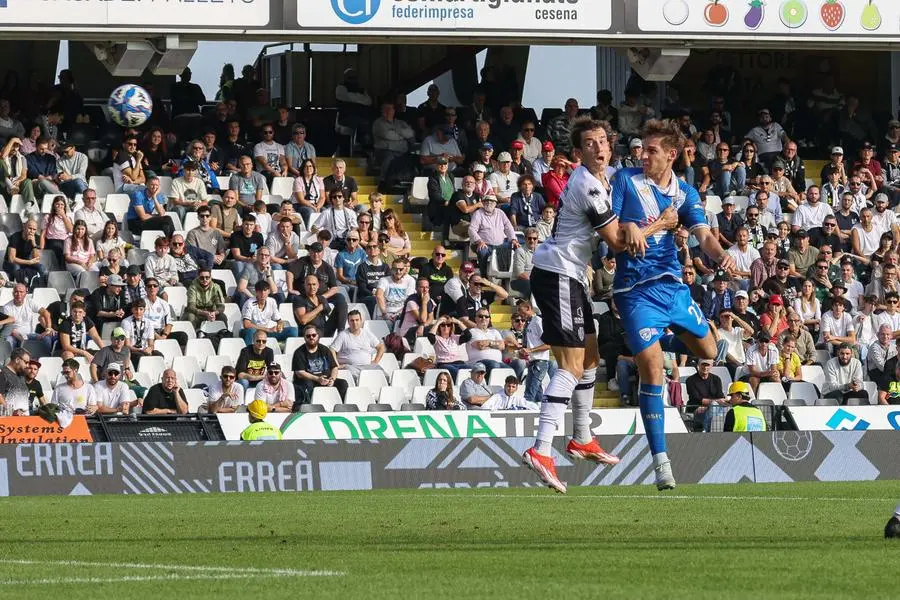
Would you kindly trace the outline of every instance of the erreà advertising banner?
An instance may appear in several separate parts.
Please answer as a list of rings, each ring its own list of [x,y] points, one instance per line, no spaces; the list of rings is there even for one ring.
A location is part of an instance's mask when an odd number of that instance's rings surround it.
[[[384,31],[414,34],[430,31],[445,35],[490,32],[514,32],[531,37],[539,37],[554,31],[568,33],[610,30],[612,22],[612,0],[432,0],[425,2],[418,0],[295,0],[297,4],[297,22],[301,29]]]
[[[797,426],[799,431],[837,431],[852,430],[856,431],[873,430],[900,430],[900,406],[877,405],[873,406],[815,407],[789,407],[790,412]]]
[[[301,440],[429,439],[533,437],[536,432],[539,412],[533,411],[507,411],[491,412],[473,411],[382,412],[374,413],[275,413],[267,415],[266,421],[280,429],[284,439]],[[612,409],[591,411],[591,430],[596,435],[614,435],[643,434],[644,430],[638,409]],[[241,433],[249,424],[246,414],[219,414],[218,419],[226,440],[239,440]],[[685,433],[686,429],[677,409],[666,408],[665,433]],[[563,427],[568,434],[572,432],[571,413],[567,413]]]

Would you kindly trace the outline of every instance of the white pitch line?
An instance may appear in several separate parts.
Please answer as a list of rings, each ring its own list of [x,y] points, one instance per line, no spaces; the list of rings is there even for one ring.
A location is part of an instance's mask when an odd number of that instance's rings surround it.
[[[612,500],[625,499],[670,500],[739,500],[762,501],[809,501],[870,502],[896,502],[897,498],[858,498],[836,497],[807,497],[785,496],[737,496],[715,495],[678,495],[662,494],[658,495],[626,494],[588,494],[562,495],[549,492],[545,494],[471,494],[467,495],[447,494],[428,494],[429,497],[439,497],[443,499],[464,498],[468,501],[472,498],[500,498],[504,499],[521,498],[527,498],[548,499],[561,501],[565,499],[608,499]],[[403,494],[407,496],[422,496],[414,494]]]
[[[82,567],[94,567],[112,569],[116,568],[149,570],[153,569],[205,573],[220,573],[234,577],[253,577],[269,575],[287,577],[345,576],[345,572],[321,570],[304,570],[265,568],[184,565],[176,565],[133,563],[109,563],[82,561],[58,561],[23,559],[0,559],[0,564]]]
[[[160,581],[214,580],[248,579],[261,576],[257,574],[245,573],[239,573],[231,574],[225,573],[207,574],[197,573],[195,574],[175,574],[152,576],[88,577],[58,578],[46,578],[27,580],[0,580],[0,586],[39,585],[101,584],[110,583],[122,583]],[[318,575],[325,575],[326,572],[310,572],[303,576]],[[282,577],[288,577],[293,575],[278,573],[269,576]]]

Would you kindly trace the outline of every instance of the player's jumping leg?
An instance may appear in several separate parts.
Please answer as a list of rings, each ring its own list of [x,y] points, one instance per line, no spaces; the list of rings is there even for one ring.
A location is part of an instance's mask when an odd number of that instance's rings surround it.
[[[898,504],[893,515],[886,525],[884,533],[885,538],[895,538],[900,539],[900,504]]]
[[[590,430],[590,412],[593,406],[596,372],[599,361],[599,350],[596,339],[596,335],[587,335],[584,361],[586,366],[573,394],[571,404],[573,415],[573,438],[568,442],[566,450],[569,457],[577,459],[589,460],[597,463],[613,465],[619,463],[619,458],[605,451],[594,438]]]
[[[674,489],[676,485],[667,453],[664,419],[663,387],[664,383],[663,366],[663,351],[659,344],[654,343],[635,356],[640,376],[639,403],[641,415],[654,464],[657,488],[661,490]]]

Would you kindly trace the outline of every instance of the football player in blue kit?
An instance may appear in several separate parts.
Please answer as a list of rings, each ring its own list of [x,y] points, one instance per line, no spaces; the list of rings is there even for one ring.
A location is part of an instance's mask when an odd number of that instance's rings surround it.
[[[658,490],[673,489],[676,484],[668,457],[664,432],[663,389],[664,384],[663,353],[669,351],[713,360],[717,354],[716,341],[699,306],[692,300],[689,288],[683,283],[672,229],[646,237],[647,250],[642,254],[616,253],[617,266],[613,286],[614,299],[621,316],[627,342],[634,355],[640,378],[639,395],[640,410],[655,468],[656,483]],[[686,140],[675,122],[652,120],[646,123],[642,133],[643,151],[641,168],[629,168],[618,171],[614,180],[611,201],[613,210],[622,225],[633,223],[641,227],[656,220],[670,206],[677,211],[680,224],[688,228],[698,242],[700,249],[723,269],[733,271],[735,262],[710,232],[697,190],[677,178],[672,169],[674,161],[680,156]],[[626,236],[633,235],[634,227],[625,230]]]
[[[590,413],[593,403],[596,368],[599,363],[599,351],[587,287],[586,274],[598,233],[615,251],[639,254],[649,249],[647,237],[677,227],[678,219],[675,209],[660,211],[653,223],[629,223],[621,225],[611,206],[607,170],[612,154],[610,144],[611,130],[606,122],[583,118],[576,120],[572,128],[573,147],[581,150],[583,164],[573,171],[561,196],[556,220],[551,235],[536,249],[530,279],[532,291],[542,316],[544,331],[541,339],[551,347],[559,368],[552,377],[543,397],[535,444],[524,453],[523,462],[537,474],[545,484],[560,493],[566,493],[566,484],[559,479],[552,456],[552,441],[561,423],[567,406],[571,403],[573,415],[573,436],[566,446],[566,452],[572,458],[614,465],[620,460],[602,448],[594,438],[590,428]]]

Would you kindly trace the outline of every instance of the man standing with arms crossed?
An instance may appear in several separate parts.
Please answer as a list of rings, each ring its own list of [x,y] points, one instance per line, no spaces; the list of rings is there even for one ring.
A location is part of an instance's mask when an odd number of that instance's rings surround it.
[[[690,290],[682,281],[673,232],[670,228],[646,238],[647,250],[640,255],[618,252],[613,291],[615,302],[621,314],[627,343],[634,354],[640,377],[639,398],[640,410],[655,468],[656,484],[659,490],[672,489],[676,486],[667,452],[664,430],[663,394],[664,384],[663,351],[693,355],[705,359],[716,358],[716,341],[701,310],[691,298]],[[654,221],[661,212],[670,208],[677,210],[679,224],[689,229],[697,240],[702,251],[723,269],[733,271],[734,258],[724,251],[707,224],[698,192],[675,176],[672,168],[686,141],[679,127],[674,122],[653,120],[646,123],[641,137],[644,145],[642,168],[624,169],[618,172],[612,194],[612,209],[624,226],[630,224],[644,225]],[[675,334],[665,334],[668,327]]]
[[[574,435],[567,445],[567,453],[572,457],[608,464],[617,464],[619,459],[603,450],[590,432],[590,415],[596,371],[599,361],[599,352],[585,274],[593,251],[595,230],[616,251],[642,252],[647,248],[645,237],[677,227],[678,219],[674,210],[665,211],[659,219],[640,230],[638,224],[630,223],[620,229],[617,216],[612,212],[606,170],[612,153],[610,145],[611,129],[606,122],[586,118],[574,121],[571,133],[573,146],[582,149],[583,163],[572,174],[560,199],[559,212],[550,236],[535,252],[530,280],[531,287],[543,319],[543,341],[550,345],[559,367],[552,377],[543,397],[535,445],[523,454],[523,463],[537,473],[545,484],[560,493],[565,493],[567,485],[558,478],[552,456],[552,442],[570,399],[573,407]]]

